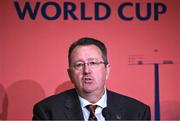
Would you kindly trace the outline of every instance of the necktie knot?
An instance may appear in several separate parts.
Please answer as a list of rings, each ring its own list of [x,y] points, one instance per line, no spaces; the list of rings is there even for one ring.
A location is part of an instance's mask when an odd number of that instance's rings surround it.
[[[95,115],[95,110],[97,107],[97,105],[87,105],[86,107],[90,113],[88,120],[89,121],[97,121],[97,119]]]
[[[87,105],[86,108],[87,108],[89,112],[94,114],[97,107],[97,105]]]

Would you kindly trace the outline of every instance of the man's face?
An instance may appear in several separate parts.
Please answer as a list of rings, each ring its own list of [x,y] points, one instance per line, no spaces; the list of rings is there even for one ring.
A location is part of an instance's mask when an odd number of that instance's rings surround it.
[[[105,66],[104,62],[102,58],[102,53],[98,47],[94,45],[88,45],[86,46],[78,46],[72,51],[71,58],[71,66],[68,70],[69,76],[71,80],[74,84],[76,89],[77,89],[80,94],[95,93],[102,93],[104,90],[105,80],[109,79],[108,78],[109,73],[110,69],[109,65]]]

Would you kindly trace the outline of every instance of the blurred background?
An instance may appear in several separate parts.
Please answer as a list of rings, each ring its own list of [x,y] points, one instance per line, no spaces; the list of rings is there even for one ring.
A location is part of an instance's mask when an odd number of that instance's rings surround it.
[[[71,43],[82,37],[93,37],[102,41],[105,43],[108,49],[108,55],[109,61],[112,67],[109,80],[106,82],[108,88],[119,93],[133,97],[151,106],[152,118],[154,120],[154,66],[151,64],[141,65],[129,63],[129,57],[136,55],[140,56],[139,60],[144,59],[149,62],[161,62],[164,60],[172,60],[173,64],[159,64],[160,104],[160,113],[161,119],[180,119],[180,96],[178,92],[180,92],[180,39],[180,21],[179,2],[175,0],[158,0],[167,6],[167,10],[165,14],[160,15],[158,22],[153,20],[153,5],[152,8],[152,17],[146,21],[141,21],[136,18],[135,13],[135,6],[129,8],[124,11],[127,15],[134,16],[133,21],[125,21],[119,18],[117,11],[119,5],[127,1],[115,0],[97,0],[106,3],[111,7],[111,15],[108,19],[101,21],[92,20],[86,21],[68,19],[70,20],[63,20],[63,14],[56,20],[50,21],[43,18],[39,8],[38,17],[34,20],[30,19],[28,15],[26,15],[24,20],[19,19],[12,0],[1,0],[0,3],[0,119],[14,119],[18,120],[23,119],[29,120],[32,116],[32,111],[33,105],[42,99],[51,95],[64,91],[73,87],[68,77],[67,71],[68,63],[67,57],[68,53],[68,48]],[[85,1],[87,15],[94,16],[94,2],[90,0]],[[146,2],[141,1],[141,10],[143,15],[146,15]],[[80,2],[79,0],[74,0],[73,3],[75,3],[77,8],[76,15],[79,16]],[[48,9],[48,15],[54,15],[56,10],[50,7]],[[63,1],[57,0],[55,0],[63,9]],[[20,6],[24,6],[25,1],[19,0]],[[47,1],[41,0],[40,8]],[[30,2],[33,7],[37,1],[30,1]],[[150,3],[155,3],[155,0],[149,0]]]

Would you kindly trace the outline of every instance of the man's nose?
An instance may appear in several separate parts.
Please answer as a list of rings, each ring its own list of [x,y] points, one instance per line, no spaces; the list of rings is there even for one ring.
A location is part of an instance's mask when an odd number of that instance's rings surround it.
[[[89,65],[87,64],[85,64],[83,70],[84,74],[88,74],[91,73],[91,70]]]

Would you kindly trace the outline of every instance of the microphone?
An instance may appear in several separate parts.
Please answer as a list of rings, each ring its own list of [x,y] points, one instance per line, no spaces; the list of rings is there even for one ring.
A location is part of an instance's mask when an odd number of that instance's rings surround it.
[[[106,107],[104,109],[103,107],[102,114],[106,121],[107,120],[121,120],[121,116],[119,114],[115,114],[113,111]]]
[[[103,107],[102,114],[106,121],[107,120],[112,120],[111,117],[112,119],[111,115],[112,115],[110,110],[106,107],[104,109]]]

